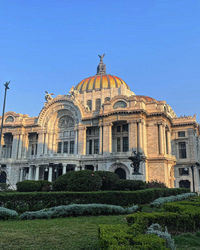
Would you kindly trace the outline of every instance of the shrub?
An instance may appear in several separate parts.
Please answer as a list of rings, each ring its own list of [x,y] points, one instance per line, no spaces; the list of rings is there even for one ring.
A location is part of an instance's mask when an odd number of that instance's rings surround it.
[[[121,190],[132,191],[141,190],[146,188],[146,183],[140,180],[121,180],[123,179],[119,180],[119,181],[116,186],[116,190]]]
[[[148,182],[146,184],[147,188],[166,188],[166,185],[163,183],[159,181],[155,180],[152,180],[154,181]]]
[[[20,219],[34,219],[51,218],[64,217],[73,216],[94,215],[108,215],[121,214],[125,214],[132,213],[138,209],[138,206],[133,206],[129,208],[124,208],[120,206],[109,205],[103,204],[72,204],[74,205],[60,206],[54,207],[33,212],[27,212],[23,213],[20,217]]]
[[[15,210],[8,209],[3,207],[0,207],[0,219],[6,220],[9,219],[13,219],[17,218],[18,214]]]
[[[97,191],[101,189],[102,183],[101,178],[97,173],[90,170],[83,170],[81,171],[74,171],[68,172],[68,173],[57,178],[57,179],[53,184],[53,189],[56,191]]]
[[[22,192],[30,192],[39,191],[41,186],[40,182],[31,180],[24,180],[26,181],[19,182],[16,184],[17,188],[17,191]]]
[[[109,171],[98,171],[94,172],[96,173],[101,177],[102,183],[101,190],[115,190],[116,188],[116,186],[120,180],[117,174],[114,173]]]
[[[51,185],[51,183],[45,180],[33,181],[35,180],[24,180],[26,181],[19,182],[16,184],[17,188],[17,191],[22,192],[26,192],[43,191],[50,191]]]
[[[147,234],[154,234],[166,240],[166,243],[167,247],[171,249],[171,250],[175,250],[176,249],[175,246],[174,241],[171,236],[172,235],[168,233],[167,228],[168,227],[165,227],[165,231],[163,233],[161,226],[158,224],[152,224],[147,230]]]
[[[133,233],[129,231],[129,227],[126,225],[122,225],[118,224],[120,225],[100,225],[99,228],[99,233],[100,245],[101,249],[109,249],[116,250],[121,249],[119,250],[135,249],[140,250],[138,249],[159,250],[163,250],[167,249],[165,246],[165,240],[158,237],[159,236],[153,235],[144,234],[139,234],[136,236],[132,234]]]
[[[0,191],[8,191],[10,186],[9,184],[4,183],[0,183]]]
[[[145,204],[149,203],[157,198],[161,196],[167,196],[185,192],[187,189],[145,189],[147,190],[131,191],[112,191],[90,192],[33,192],[29,193],[13,192],[0,192],[0,206],[16,210],[17,212],[32,211],[38,210],[55,206],[64,205],[68,205],[73,203],[77,204],[87,204],[96,203],[117,205],[124,206],[129,206],[133,204]]]
[[[182,200],[187,199],[189,198],[198,195],[195,193],[183,193],[185,194],[180,194],[175,196],[163,197],[158,198],[152,202],[151,203],[150,205],[153,207],[159,207],[163,204],[169,202],[178,201]]]

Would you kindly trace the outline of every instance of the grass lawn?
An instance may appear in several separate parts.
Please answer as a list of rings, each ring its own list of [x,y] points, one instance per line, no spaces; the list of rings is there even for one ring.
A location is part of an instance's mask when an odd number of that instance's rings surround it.
[[[27,249],[70,249],[83,249],[85,250],[90,249],[92,250],[99,249],[98,244],[98,224],[122,224],[126,223],[124,214],[119,216],[115,216],[77,217],[62,218],[56,219],[46,220],[11,221],[0,221],[0,249],[6,250],[13,249],[11,250],[20,249],[20,250]]]

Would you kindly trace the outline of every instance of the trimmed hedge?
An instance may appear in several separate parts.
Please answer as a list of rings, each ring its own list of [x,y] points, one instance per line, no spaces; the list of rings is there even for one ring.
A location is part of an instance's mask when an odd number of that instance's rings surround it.
[[[173,233],[186,232],[192,232],[200,230],[200,199],[198,198],[197,197],[197,201],[177,202],[169,203],[162,205],[166,212],[156,212],[150,213],[138,212],[134,214],[130,215],[129,214],[126,218],[128,223],[130,224],[137,223],[144,224],[145,226],[149,226],[152,224],[157,223],[164,227],[165,226],[167,226],[168,230]]]
[[[85,170],[81,171],[71,171],[57,178],[55,182],[53,184],[53,190],[56,191],[73,191],[77,192],[92,191],[96,191],[100,190],[101,186],[102,186],[102,182],[101,178],[97,173],[90,170]]]
[[[121,180],[123,179],[119,180],[117,184],[116,183],[116,188],[115,188],[116,190],[131,191],[142,190],[146,188],[146,183],[140,180]]]
[[[33,212],[26,212],[20,215],[20,219],[24,220],[27,219],[45,219],[62,217],[75,216],[81,216],[86,215],[84,216],[93,215],[93,216],[100,215],[111,215],[126,214],[135,212],[138,208],[138,206],[136,205],[131,207],[125,208],[118,206],[102,204],[72,204],[74,205],[60,206],[54,207]]]
[[[38,191],[36,192],[41,191],[50,191],[51,187],[51,183],[45,180],[33,181],[35,180],[24,180],[26,181],[19,182],[16,184],[17,188],[17,191],[22,192],[31,192]]]
[[[179,201],[184,200],[197,195],[196,193],[182,193],[184,194],[180,194],[175,196],[161,197],[157,199],[150,203],[152,204],[149,204],[153,207],[159,207],[165,203],[170,202]]]
[[[120,250],[135,249],[140,250],[138,249],[159,250],[167,250],[166,246],[166,241],[153,234],[139,234],[135,236],[133,234],[130,230],[130,229],[127,225],[123,225],[120,224],[116,225],[100,225],[99,228],[99,233],[100,245],[101,249],[117,250],[120,249]]]
[[[33,192],[29,193],[9,192],[0,192],[0,206],[16,210],[17,212],[33,211],[42,209],[61,205],[78,204],[87,204],[96,203],[117,205],[124,206],[129,206],[133,204],[145,204],[149,203],[159,197],[173,195],[182,193],[187,192],[187,189],[169,189],[151,189],[135,191],[112,191],[90,192]]]
[[[3,220],[12,219],[16,219],[18,217],[18,213],[14,210],[9,209],[2,207],[0,207],[0,219]]]

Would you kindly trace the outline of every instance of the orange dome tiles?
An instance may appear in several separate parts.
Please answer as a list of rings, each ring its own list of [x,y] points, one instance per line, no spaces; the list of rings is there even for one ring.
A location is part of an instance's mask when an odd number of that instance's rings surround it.
[[[115,76],[104,74],[106,75],[97,75],[90,77],[87,78],[81,81],[81,82],[74,88],[80,92],[86,92],[94,90],[105,89],[118,88],[122,85],[129,89],[128,85],[120,78]]]

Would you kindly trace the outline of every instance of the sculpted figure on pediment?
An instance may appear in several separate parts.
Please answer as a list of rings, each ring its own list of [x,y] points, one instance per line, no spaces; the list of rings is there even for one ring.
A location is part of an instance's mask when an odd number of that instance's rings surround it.
[[[75,126],[74,125],[74,121],[71,117],[66,115],[67,116],[64,116],[59,119],[58,126],[60,128],[67,128]]]

